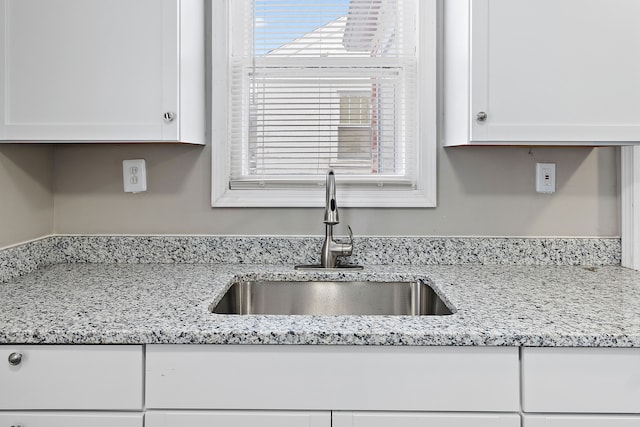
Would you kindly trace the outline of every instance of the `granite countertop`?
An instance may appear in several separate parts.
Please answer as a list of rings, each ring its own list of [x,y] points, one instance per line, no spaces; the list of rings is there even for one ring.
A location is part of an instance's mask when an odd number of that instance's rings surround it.
[[[640,346],[640,273],[616,266],[493,266],[471,265],[398,266],[368,265],[362,272],[330,273],[299,272],[288,266],[223,264],[92,264],[70,263],[43,267],[0,286],[0,343],[88,344],[195,343],[230,344],[329,344],[352,345],[464,345],[519,346],[586,346],[623,347]],[[234,280],[240,277],[270,279],[329,279],[427,280],[456,312],[448,316],[240,316],[211,314],[208,309],[210,304],[218,301]]]

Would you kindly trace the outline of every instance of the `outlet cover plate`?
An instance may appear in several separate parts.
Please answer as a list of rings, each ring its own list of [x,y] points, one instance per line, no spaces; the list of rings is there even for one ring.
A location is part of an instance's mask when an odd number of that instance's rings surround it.
[[[133,160],[123,160],[123,174],[124,190],[125,192],[136,193],[147,191],[146,167],[144,159],[135,159]]]
[[[556,163],[536,163],[536,191],[540,193],[550,194],[556,191]]]

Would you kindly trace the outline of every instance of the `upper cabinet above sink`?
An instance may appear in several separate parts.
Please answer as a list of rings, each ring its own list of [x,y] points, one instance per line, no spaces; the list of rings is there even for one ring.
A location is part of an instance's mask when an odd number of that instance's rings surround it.
[[[204,144],[205,123],[204,0],[0,0],[0,142],[177,142]]]
[[[444,112],[444,145],[626,145],[640,143],[640,24],[640,0],[445,0],[444,5],[445,27]]]

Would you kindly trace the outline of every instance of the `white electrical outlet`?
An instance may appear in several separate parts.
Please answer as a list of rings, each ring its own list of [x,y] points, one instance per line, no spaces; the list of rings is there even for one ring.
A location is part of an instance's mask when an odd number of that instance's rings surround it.
[[[145,159],[137,159],[133,160],[123,160],[123,173],[124,191],[134,193],[143,192],[147,190]]]
[[[540,193],[554,193],[556,190],[556,163],[536,163],[536,191]]]

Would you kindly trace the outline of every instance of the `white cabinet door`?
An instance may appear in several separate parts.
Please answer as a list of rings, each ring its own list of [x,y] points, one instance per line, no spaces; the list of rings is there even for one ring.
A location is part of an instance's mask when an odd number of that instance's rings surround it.
[[[143,357],[142,346],[127,346],[41,345],[1,345],[0,350],[0,410],[141,410],[143,405]]]
[[[519,366],[518,349],[514,347],[451,347],[327,346],[290,345],[285,346],[191,345],[148,345],[146,353],[146,408],[201,409],[330,410],[495,411],[515,412],[519,410]]]
[[[84,412],[74,413],[69,412],[65,413],[42,412],[40,413],[0,412],[0,425],[5,426],[42,427],[143,427],[143,413],[88,413]]]
[[[640,13],[640,2],[636,0],[448,0],[446,4],[446,80],[446,145],[477,144],[519,144],[606,145],[640,141],[640,85],[637,80],[640,73],[640,28],[637,24]]]
[[[188,412],[170,411],[148,411],[145,416],[145,427],[273,427],[331,427],[331,412],[322,412],[283,412],[261,411],[192,411]]]
[[[202,0],[0,0],[0,141],[88,141],[93,142],[126,141],[145,142],[180,141],[202,143],[200,134],[204,133],[204,21]],[[173,114],[173,120],[165,120],[165,113]]]
[[[523,427],[636,427],[640,426],[640,417],[634,416],[610,416],[588,415],[524,415],[523,420]]]
[[[376,412],[333,412],[333,427],[520,427],[520,416],[516,414],[467,414],[445,413],[424,413]]]
[[[522,403],[524,412],[543,413],[618,413],[635,414],[640,413],[640,349],[632,348],[523,348],[522,353]]]

